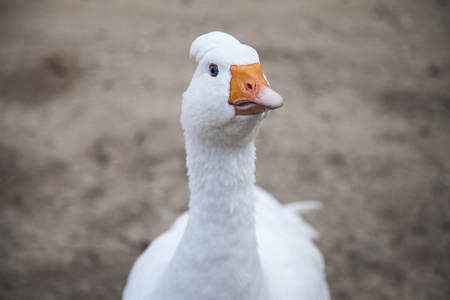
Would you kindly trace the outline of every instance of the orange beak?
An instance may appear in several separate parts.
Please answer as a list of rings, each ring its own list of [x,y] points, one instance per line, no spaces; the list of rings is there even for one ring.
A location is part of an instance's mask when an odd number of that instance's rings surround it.
[[[272,89],[264,77],[261,65],[258,63],[247,65],[232,65],[230,69],[232,77],[231,76],[230,87],[229,104],[234,106],[236,115],[241,115],[258,114],[281,107],[283,104],[283,98],[276,92]]]

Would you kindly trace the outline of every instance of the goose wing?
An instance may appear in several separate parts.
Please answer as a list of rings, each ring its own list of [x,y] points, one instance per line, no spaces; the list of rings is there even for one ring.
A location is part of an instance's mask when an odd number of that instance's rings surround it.
[[[134,264],[128,278],[123,294],[123,300],[148,300],[158,280],[166,268],[172,257],[183,235],[188,219],[188,213],[186,212],[178,217],[170,229],[156,238],[138,258]]]
[[[296,211],[307,210],[314,206],[312,202],[300,203],[293,205],[282,205],[271,195],[260,187],[256,187],[255,191],[256,197],[256,232],[261,262],[266,275],[273,299],[285,300],[294,299],[326,300],[330,299],[328,288],[325,277],[323,256],[312,240],[318,236],[316,232]]]

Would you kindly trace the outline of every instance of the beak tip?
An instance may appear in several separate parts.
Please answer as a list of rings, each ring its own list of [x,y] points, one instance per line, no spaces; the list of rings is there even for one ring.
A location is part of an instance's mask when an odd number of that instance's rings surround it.
[[[266,107],[271,110],[282,107],[283,105],[283,97],[271,88],[269,87],[263,87],[259,92],[258,97],[262,105]]]

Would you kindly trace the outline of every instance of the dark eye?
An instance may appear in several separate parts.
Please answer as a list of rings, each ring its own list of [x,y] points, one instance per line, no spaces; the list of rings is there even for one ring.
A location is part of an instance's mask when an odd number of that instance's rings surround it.
[[[210,64],[209,67],[209,71],[211,76],[216,77],[218,75],[219,71],[218,66],[215,64]]]

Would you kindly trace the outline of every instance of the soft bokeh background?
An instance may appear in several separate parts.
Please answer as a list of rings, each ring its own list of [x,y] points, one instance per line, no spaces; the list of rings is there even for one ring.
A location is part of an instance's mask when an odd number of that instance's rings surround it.
[[[244,1],[170,0],[166,1],[74,0],[0,0],[0,299],[119,299],[133,261],[153,238],[169,227],[176,216],[187,208],[188,195],[183,137],[179,122],[181,94],[188,86],[196,64],[188,56],[190,44],[196,36],[214,30],[227,31],[258,50],[264,70],[272,85],[285,99],[285,106],[271,114],[264,124],[257,141],[257,181],[284,203],[305,199],[316,199],[323,202],[324,208],[305,217],[322,233],[319,245],[326,259],[329,284],[334,299],[450,299],[450,3],[444,0],[424,1],[390,0]]]

